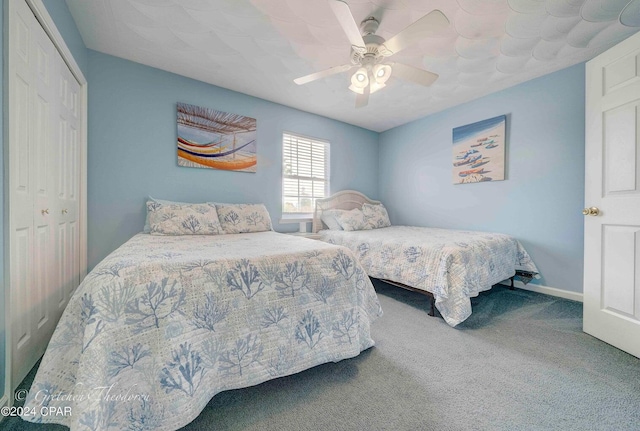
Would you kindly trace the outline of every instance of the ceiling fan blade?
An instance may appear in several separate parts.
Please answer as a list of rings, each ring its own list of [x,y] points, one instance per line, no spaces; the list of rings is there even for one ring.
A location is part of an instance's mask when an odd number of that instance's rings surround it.
[[[384,43],[385,48],[395,54],[413,44],[418,42],[422,39],[440,31],[449,25],[449,21],[443,13],[438,10],[434,10],[413,23]]]
[[[358,26],[348,6],[345,2],[338,0],[330,0],[329,3],[333,12],[338,20],[349,40],[352,45],[358,47],[365,48],[365,43],[363,39]]]
[[[368,103],[370,92],[370,85],[367,85],[363,90],[363,94],[356,94],[356,103],[355,107],[357,108],[361,108],[367,105]]]
[[[316,80],[347,71],[353,67],[353,65],[343,65],[330,68],[323,71],[317,72],[301,77],[294,79],[294,82],[299,85],[302,85]]]
[[[430,86],[440,76],[431,72],[401,63],[392,63],[393,76],[408,81],[424,86]]]

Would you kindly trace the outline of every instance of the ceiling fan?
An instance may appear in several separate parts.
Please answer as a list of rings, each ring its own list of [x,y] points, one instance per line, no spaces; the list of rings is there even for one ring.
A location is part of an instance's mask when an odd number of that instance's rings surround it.
[[[380,23],[375,17],[368,17],[361,23],[362,35],[346,2],[339,0],[328,0],[333,12],[340,23],[351,44],[351,63],[334,67],[298,78],[293,81],[297,84],[301,85],[336,74],[346,72],[352,69],[358,69],[352,74],[349,89],[356,93],[356,109],[368,105],[369,95],[385,87],[387,81],[392,74],[401,79],[425,86],[429,86],[438,78],[437,74],[401,63],[385,63],[386,59],[426,37],[439,31],[448,26],[449,22],[445,15],[439,10],[435,10],[419,19],[391,38],[387,40],[375,34]]]

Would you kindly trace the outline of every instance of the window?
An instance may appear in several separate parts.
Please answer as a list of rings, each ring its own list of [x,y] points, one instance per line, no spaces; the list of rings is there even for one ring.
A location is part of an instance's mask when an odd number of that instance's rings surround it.
[[[316,199],[323,198],[328,195],[329,187],[329,142],[288,133],[283,133],[283,214],[310,214],[314,212]]]

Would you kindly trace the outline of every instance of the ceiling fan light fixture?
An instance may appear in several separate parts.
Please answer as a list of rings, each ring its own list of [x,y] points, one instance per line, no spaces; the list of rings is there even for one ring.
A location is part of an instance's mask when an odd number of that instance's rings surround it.
[[[351,84],[352,84],[349,88],[353,91],[362,95],[361,91],[369,85],[369,81],[368,72],[364,67],[361,67],[352,75],[351,80]],[[353,88],[359,89],[360,91],[353,90]]]
[[[391,66],[383,64],[376,64],[373,68],[373,76],[376,83],[384,85],[391,75],[392,71]]]

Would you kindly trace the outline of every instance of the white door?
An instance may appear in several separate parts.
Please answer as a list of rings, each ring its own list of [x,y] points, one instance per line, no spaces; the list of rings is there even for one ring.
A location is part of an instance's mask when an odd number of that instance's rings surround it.
[[[583,331],[640,358],[640,32],[587,63],[586,72],[586,130],[585,235],[584,306]]]
[[[79,85],[69,70],[49,37],[40,25],[24,0],[10,0],[9,4],[9,53],[8,62],[9,98],[8,102],[9,134],[8,152],[9,156],[9,285],[8,306],[9,355],[11,367],[10,386],[14,389],[43,354],[72,291],[79,284],[80,274],[79,231],[78,227],[80,159],[78,137]]]
[[[58,273],[59,278],[58,303],[59,314],[64,309],[73,291],[80,284],[80,233],[79,224],[80,207],[79,202],[80,186],[79,182],[80,174],[80,148],[79,141],[81,122],[80,116],[82,99],[80,95],[80,85],[69,70],[61,56],[56,52],[56,57],[58,65],[58,115],[56,119],[56,142],[54,159],[58,167],[55,180],[57,192],[56,200],[57,214],[57,245]]]

